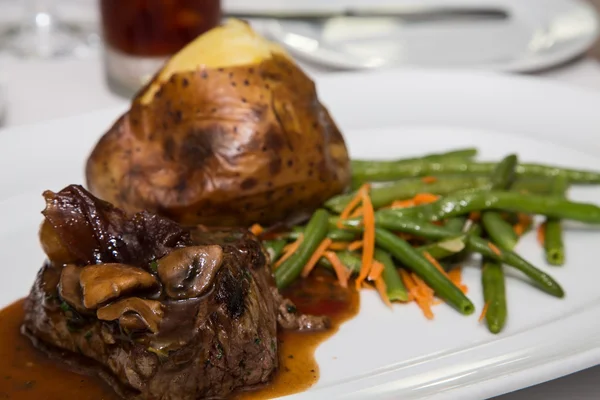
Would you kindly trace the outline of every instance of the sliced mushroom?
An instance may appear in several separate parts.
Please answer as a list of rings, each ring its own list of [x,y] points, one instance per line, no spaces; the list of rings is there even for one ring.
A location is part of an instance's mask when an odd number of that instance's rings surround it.
[[[110,264],[104,264],[92,265],[82,268],[80,279],[80,283],[83,293],[83,303],[86,308],[91,309],[95,309],[107,302],[136,291],[149,290],[159,287],[159,283],[153,275],[137,267],[121,264]]]
[[[140,330],[147,329],[154,333],[158,332],[159,326],[164,314],[162,309],[162,305],[159,301],[143,299],[136,297],[131,297],[113,303],[98,309],[97,314],[98,319],[106,321],[118,320],[121,327],[130,330]]]
[[[54,229],[46,219],[40,226],[39,236],[42,247],[49,260],[56,264],[60,265],[75,262],[75,257],[72,256],[68,250],[63,244],[59,237],[56,233]]]
[[[185,299],[199,297],[209,289],[223,261],[223,249],[217,245],[209,245],[205,246],[191,246],[175,250],[166,256],[158,260],[158,274],[161,281],[164,285],[167,295],[174,299]]]
[[[62,270],[58,287],[59,296],[70,306],[80,313],[86,313],[87,311],[83,303],[83,296],[80,284],[80,276],[82,268],[72,264],[65,265]]]

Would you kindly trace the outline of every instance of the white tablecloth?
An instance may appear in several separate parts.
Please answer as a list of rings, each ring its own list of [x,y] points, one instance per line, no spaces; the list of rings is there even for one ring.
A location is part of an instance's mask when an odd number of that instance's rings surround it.
[[[126,100],[111,93],[105,85],[102,62],[96,57],[83,60],[29,61],[0,60],[0,77],[4,76],[7,107],[4,123],[6,127],[75,115],[100,109],[127,105]],[[600,366],[563,378],[499,397],[495,400],[542,400],[585,400],[600,399]],[[600,90],[600,64],[594,61],[585,59],[542,75],[548,79]],[[308,66],[304,67],[314,76],[331,72]]]

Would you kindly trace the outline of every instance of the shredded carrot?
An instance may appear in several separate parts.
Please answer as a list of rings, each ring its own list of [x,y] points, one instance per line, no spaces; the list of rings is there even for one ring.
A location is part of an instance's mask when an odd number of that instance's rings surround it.
[[[371,281],[376,281],[381,275],[383,271],[384,267],[384,265],[380,262],[376,260],[373,260],[372,265],[371,271],[370,272],[368,278]]]
[[[362,240],[358,240],[349,244],[347,248],[348,250],[353,251],[360,249],[363,245],[363,241]]]
[[[482,322],[486,315],[489,307],[489,302],[486,302],[479,317],[479,322]]]
[[[353,218],[360,217],[362,216],[363,212],[362,208],[357,208],[350,214],[349,218]]]
[[[325,251],[324,256],[332,265],[338,279],[338,281],[341,287],[346,288],[348,284],[348,280],[351,274],[350,270],[344,266],[335,253],[330,251]]]
[[[501,256],[502,254],[502,253],[499,248],[492,243],[490,242],[488,242],[488,246],[496,255]]]
[[[424,257],[432,264],[444,275],[447,277],[448,277],[448,275],[439,262],[434,258],[427,252],[423,252]]]
[[[412,279],[409,273],[407,272],[403,269],[399,269],[399,274],[402,280],[405,287],[407,288],[409,297],[407,301],[413,301],[415,300],[414,296],[414,292],[416,288],[416,285]]]
[[[405,286],[409,293],[409,301],[415,301],[427,319],[433,319],[434,316],[430,306],[433,304],[433,291],[419,278],[415,274],[411,274],[400,268],[400,275]]]
[[[540,245],[540,246],[544,246],[545,242],[545,223],[541,223],[537,230],[537,240]]]
[[[385,304],[389,307],[393,306],[392,305],[388,297],[387,292],[387,287],[382,277],[380,275],[375,281],[375,286],[380,296]]]
[[[518,223],[512,227],[516,235],[518,236],[522,236],[524,233],[525,232],[525,228],[522,224]]]
[[[439,197],[440,196],[429,193],[418,193],[413,199],[415,205],[429,204],[430,203],[436,202],[439,198]]]
[[[370,186],[368,183],[364,183],[359,189],[353,199],[349,202],[341,213],[337,225],[337,227],[341,229],[343,228],[343,220],[347,219],[354,210],[360,204],[363,197],[362,194],[366,191],[368,192]]]
[[[328,249],[331,250],[343,250],[347,249],[350,243],[348,242],[342,241],[338,241],[340,242],[332,242],[329,247]]]
[[[435,300],[433,296],[434,292],[423,280],[419,278],[416,274],[412,273],[411,276],[416,285],[417,289],[415,291],[415,300],[417,304],[421,309],[424,315],[428,319],[433,319],[434,316],[431,307]]]
[[[522,223],[524,226],[528,226],[533,222],[533,218],[529,215],[524,213],[519,213],[518,216],[519,223]]]
[[[438,179],[434,176],[426,176],[422,178],[422,182],[429,184],[436,182]]]
[[[257,236],[261,234],[264,230],[262,226],[259,224],[253,224],[250,228],[249,230],[255,235]]]
[[[364,227],[363,240],[362,263],[360,272],[356,282],[357,288],[359,288],[361,284],[369,274],[372,267],[375,243],[375,219],[373,206],[369,194],[369,187],[364,185],[360,192],[361,193],[363,213],[363,223]]]
[[[300,234],[297,239],[297,240],[290,244],[285,246],[284,249],[284,253],[281,257],[274,265],[275,268],[278,268],[281,264],[295,253],[299,247],[303,240],[303,234]]]
[[[448,274],[449,279],[465,294],[468,292],[468,287],[464,284],[462,282],[462,268],[460,267],[456,267],[449,271]]]
[[[326,237],[319,245],[306,264],[303,269],[301,276],[306,278],[314,268],[319,260],[323,255],[332,242],[332,240]]]
[[[397,200],[392,203],[390,207],[393,208],[405,208],[414,207],[415,205],[414,200],[412,199],[409,199],[405,200]]]
[[[479,221],[481,216],[480,212],[476,211],[469,213],[469,219],[474,222],[475,222]]]

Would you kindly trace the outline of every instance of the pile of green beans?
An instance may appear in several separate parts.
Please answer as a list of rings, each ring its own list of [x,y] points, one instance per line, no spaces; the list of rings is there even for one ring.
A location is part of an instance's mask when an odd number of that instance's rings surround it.
[[[417,275],[443,300],[464,315],[473,314],[475,305],[428,256],[440,261],[446,271],[455,262],[476,253],[481,256],[481,282],[487,311],[485,317],[487,327],[492,334],[501,332],[508,317],[504,268],[513,268],[524,274],[535,287],[550,295],[560,298],[566,295],[559,283],[547,273],[533,265],[514,251],[520,238],[514,228],[520,214],[545,217],[543,250],[549,266],[563,265],[565,261],[562,220],[572,220],[592,224],[600,224],[600,209],[598,205],[570,201],[566,194],[571,184],[600,184],[600,172],[570,169],[548,165],[520,163],[516,155],[509,155],[497,163],[475,161],[476,149],[468,148],[414,158],[389,161],[352,160],[353,184],[373,183],[369,193],[375,211],[375,259],[384,266],[382,276],[389,300],[405,302],[410,297],[397,270],[403,268]],[[339,215],[355,196],[356,192],[334,196],[324,204],[324,208],[316,211],[305,226],[297,226],[273,239],[262,241],[273,263],[280,258],[285,245],[303,235],[299,248],[274,271],[277,287],[283,289],[299,278],[304,266],[324,239],[349,243],[362,238],[363,226],[362,216],[340,221]],[[387,208],[393,201],[410,199],[422,192],[441,196],[438,200],[428,204],[405,208]],[[336,255],[352,274],[359,275],[362,262],[360,251],[338,250]],[[324,257],[317,263],[322,268],[333,269],[331,263]],[[401,238],[399,234],[408,234],[409,240]],[[479,218],[474,220],[473,213],[478,213]],[[423,179],[427,175],[434,179]]]

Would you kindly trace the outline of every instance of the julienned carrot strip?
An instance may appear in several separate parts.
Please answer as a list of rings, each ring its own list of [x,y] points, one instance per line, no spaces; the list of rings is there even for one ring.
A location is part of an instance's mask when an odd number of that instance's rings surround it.
[[[532,223],[533,219],[530,215],[523,213],[519,213],[518,216],[518,221],[526,227],[530,225]]]
[[[249,230],[256,236],[260,235],[264,230],[262,226],[259,224],[253,224],[250,228]]]
[[[456,267],[448,272],[448,276],[451,281],[465,294],[468,292],[468,287],[464,284],[462,282],[462,268],[460,267]]]
[[[496,255],[501,256],[502,253],[499,248],[492,243],[490,242],[488,242],[488,246]]]
[[[387,287],[382,277],[380,275],[375,281],[375,286],[379,294],[383,301],[388,307],[392,307],[392,305],[388,297],[387,292]]]
[[[347,249],[350,244],[350,242],[340,241],[338,242],[332,242],[330,246],[329,245],[329,250],[343,250]]]
[[[429,184],[432,183],[437,182],[438,179],[434,176],[426,176],[422,178],[422,182]]]
[[[374,211],[369,194],[369,187],[364,185],[360,192],[362,200],[363,218],[363,224],[364,228],[363,237],[362,262],[361,269],[358,277],[356,280],[357,289],[360,288],[360,284],[365,280],[369,274],[372,267],[375,243],[375,222]]]
[[[418,193],[413,199],[414,203],[416,206],[435,202],[440,198],[438,197],[440,196],[429,193]]]
[[[324,257],[331,263],[335,272],[341,287],[346,288],[348,284],[348,280],[351,274],[350,270],[345,267],[334,252],[328,251],[324,253]]]
[[[362,208],[357,208],[350,214],[349,218],[354,218],[361,217],[363,213]]]
[[[371,271],[370,272],[368,278],[371,281],[376,281],[381,275],[384,269],[384,265],[378,261],[373,259]]]
[[[514,231],[517,236],[521,236],[523,235],[525,231],[525,227],[522,224],[518,223],[514,225],[513,228]]]
[[[416,286],[409,273],[407,272],[403,269],[399,269],[399,273],[402,280],[404,284],[408,291],[409,297],[408,301],[414,301],[414,293]]]
[[[486,315],[489,307],[489,302],[486,302],[479,317],[479,322],[482,322]]]
[[[543,247],[545,243],[545,223],[541,223],[537,229],[537,240],[541,247],[542,246]]]
[[[412,278],[423,295],[423,296],[430,297],[433,302],[433,298],[434,292],[419,276],[414,273],[411,273]]]
[[[449,276],[437,260],[431,256],[428,252],[423,252],[424,257],[432,264],[443,274],[447,277]]]
[[[362,240],[358,240],[349,244],[347,248],[348,250],[353,251],[360,249],[363,245],[363,241]]]
[[[363,197],[362,194],[366,189],[367,192],[370,186],[368,183],[364,183],[359,189],[357,193],[353,199],[349,202],[341,213],[339,219],[337,223],[337,228],[343,229],[343,220],[348,219],[350,215],[354,210],[361,202]]]
[[[426,318],[431,320],[434,316],[431,307],[434,301],[433,291],[424,281],[419,278],[416,274],[412,273],[411,276],[413,280],[416,284],[416,291],[415,300]]]
[[[297,239],[297,240],[290,244],[285,246],[284,249],[284,253],[281,257],[274,265],[275,268],[279,267],[283,262],[293,255],[293,254],[299,247],[302,242],[303,238],[303,234],[300,234]]]
[[[530,215],[522,213],[518,213],[518,221],[515,225],[513,229],[518,236],[522,236],[528,229],[532,223],[533,219]]]
[[[304,267],[301,276],[303,277],[307,277],[316,265],[318,261],[323,255],[332,242],[332,240],[326,237],[320,244],[317,248]]]

